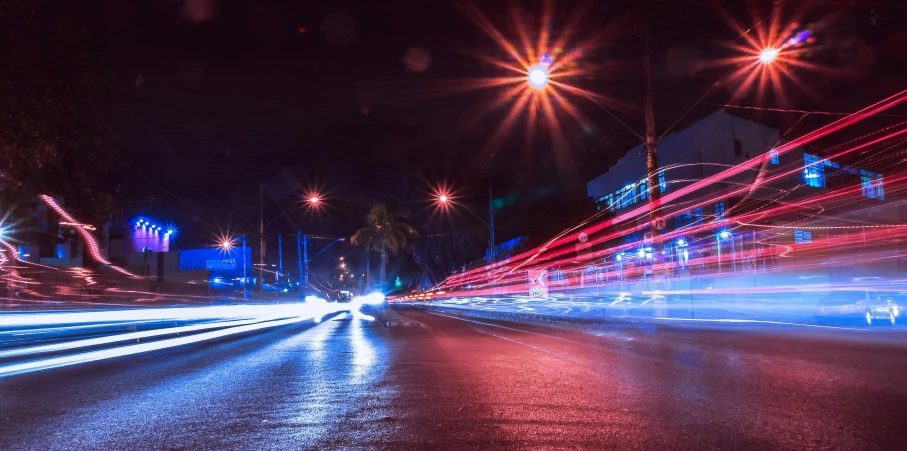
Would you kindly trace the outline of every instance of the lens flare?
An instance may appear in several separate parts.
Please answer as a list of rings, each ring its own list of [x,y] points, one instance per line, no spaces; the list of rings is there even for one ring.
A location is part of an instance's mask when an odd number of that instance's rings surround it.
[[[759,58],[760,62],[765,64],[773,62],[777,57],[779,53],[779,49],[768,48],[763,50],[760,54]]]
[[[767,14],[754,5],[750,12],[752,23],[740,23],[725,11],[720,11],[724,19],[739,37],[726,45],[733,56],[704,62],[703,67],[729,67],[732,71],[719,82],[732,89],[732,101],[755,93],[755,102],[759,104],[775,104],[785,107],[789,104],[787,86],[793,83],[797,93],[802,93],[814,98],[821,98],[804,76],[834,75],[834,69],[808,61],[810,57],[819,47],[813,30],[801,26],[805,10],[801,8],[793,14],[788,14],[783,10],[782,3],[777,3]]]
[[[548,81],[548,74],[547,70],[543,67],[539,66],[535,66],[529,70],[528,79],[530,86],[536,89],[543,89]]]

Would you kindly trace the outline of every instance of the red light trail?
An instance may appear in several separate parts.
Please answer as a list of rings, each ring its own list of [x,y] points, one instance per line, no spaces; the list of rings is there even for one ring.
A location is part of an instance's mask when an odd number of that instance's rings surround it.
[[[835,177],[835,171],[852,174],[849,184],[818,189],[805,187],[805,164],[770,167],[768,153],[699,180],[668,180],[673,189],[663,194],[661,213],[666,219],[727,198],[741,199],[713,221],[702,219],[656,236],[650,242],[634,241],[623,243],[623,238],[646,231],[649,223],[635,220],[648,214],[648,206],[642,205],[603,219],[605,210],[551,238],[546,244],[497,263],[452,275],[429,294],[402,297],[404,301],[513,296],[529,298],[527,274],[548,273],[547,287],[554,299],[560,296],[616,296],[617,306],[636,296],[648,296],[644,302],[675,302],[677,296],[693,296],[716,303],[719,295],[746,300],[749,309],[757,305],[772,305],[784,311],[800,307],[790,302],[817,302],[827,296],[854,296],[855,290],[866,289],[887,292],[907,292],[907,279],[892,269],[894,262],[907,258],[907,225],[891,214],[907,205],[902,195],[907,189],[907,174],[903,167],[907,141],[907,123],[900,123],[833,145],[809,165],[835,167],[826,176]],[[783,155],[905,102],[906,90],[774,148],[773,155]],[[867,198],[875,188],[853,167],[832,162],[873,161],[876,167],[889,162],[884,181],[885,204]],[[688,289],[670,286],[677,270],[714,280],[706,288]],[[883,207],[885,212],[876,220],[853,224],[865,209]],[[584,252],[576,243],[579,232],[585,233]],[[793,276],[804,273],[815,274],[808,282]],[[768,283],[765,287],[752,284],[756,275]],[[875,283],[862,282],[865,273],[874,274]],[[712,186],[723,187],[718,194],[709,194]],[[683,166],[665,166],[666,173]],[[793,292],[786,300],[777,296]],[[878,179],[879,196],[883,185]]]

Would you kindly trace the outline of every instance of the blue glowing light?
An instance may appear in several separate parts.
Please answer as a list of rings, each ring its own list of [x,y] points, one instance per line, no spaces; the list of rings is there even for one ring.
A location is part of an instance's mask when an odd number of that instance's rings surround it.
[[[645,249],[642,248],[638,250],[638,257],[643,258],[646,254],[646,253]]]
[[[677,245],[680,246],[685,246],[687,245],[686,241],[682,238],[677,240]]]
[[[719,233],[719,237],[723,239],[725,239],[729,238],[731,234],[729,231],[725,230],[724,230]]]

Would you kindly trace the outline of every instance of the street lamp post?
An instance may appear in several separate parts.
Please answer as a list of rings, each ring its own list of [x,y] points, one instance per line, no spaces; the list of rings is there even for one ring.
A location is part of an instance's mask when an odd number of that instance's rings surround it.
[[[492,192],[492,188],[489,183],[489,221],[486,221],[471,209],[465,205],[454,200],[450,195],[442,193],[437,196],[437,202],[443,205],[458,205],[471,214],[484,225],[489,228],[489,254],[492,266],[496,263],[495,240],[494,211]]]
[[[730,238],[731,234],[728,230],[723,230],[716,235],[717,247],[718,268],[718,272],[721,273],[721,239],[725,239]]]
[[[247,275],[246,247],[246,236],[244,233],[241,238],[243,246],[242,245],[243,265],[243,275],[242,279],[244,300],[248,300],[248,292],[247,288],[248,284]]]
[[[298,207],[299,204],[295,203],[280,213],[267,223],[263,223],[263,201],[262,199],[261,212],[261,219],[259,232],[260,236],[260,275],[263,291],[263,278],[264,258],[263,260],[265,246],[264,233],[265,228],[269,226],[294,208]],[[303,264],[304,260],[300,246],[301,232],[297,230],[297,243],[299,259],[299,265],[300,283],[304,288],[308,285],[303,283],[303,279],[307,279],[307,268],[304,276],[303,272]],[[320,206],[322,199],[319,194],[311,194],[306,197],[304,202],[310,206],[316,208]],[[281,235],[278,234],[279,268],[277,277],[278,281],[282,271],[282,246]],[[301,239],[305,242],[305,236]]]
[[[301,282],[305,288],[305,292],[307,292],[309,284],[309,269],[308,248],[308,236],[303,235],[303,248],[304,270],[304,278]]]
[[[301,231],[297,230],[297,251],[298,255],[299,275],[299,282],[300,288],[304,294],[307,287],[306,285],[303,285],[303,278],[304,280],[303,271],[303,259],[301,243]]]

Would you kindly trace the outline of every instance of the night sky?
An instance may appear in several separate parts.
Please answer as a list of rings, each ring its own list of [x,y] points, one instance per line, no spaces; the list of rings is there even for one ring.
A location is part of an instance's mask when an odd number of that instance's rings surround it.
[[[87,24],[114,80],[115,103],[97,117],[102,127],[107,117],[127,118],[128,125],[106,135],[105,142],[119,156],[108,183],[118,184],[125,213],[165,216],[182,225],[188,239],[203,239],[213,226],[240,229],[258,228],[258,183],[264,183],[269,218],[310,189],[324,193],[335,207],[319,215],[274,222],[275,229],[293,230],[303,220],[323,233],[347,234],[356,228],[361,213],[376,201],[407,203],[417,214],[427,212],[431,186],[446,180],[466,201],[482,212],[490,179],[501,202],[503,238],[546,231],[581,211],[585,182],[601,173],[639,140],[586,98],[568,97],[590,121],[582,125],[561,111],[558,116],[569,148],[554,149],[545,123],[526,147],[524,112],[500,147],[485,148],[512,103],[508,101],[483,116],[501,98],[499,88],[462,92],[452,89],[468,80],[502,75],[502,70],[471,55],[479,51],[506,60],[506,54],[452,1],[320,1],[117,0],[59,9],[47,19]],[[643,89],[639,59],[642,46],[638,31],[646,25],[651,29],[658,133],[689,111],[677,124],[680,128],[720,107],[739,86],[729,84],[716,87],[697,104],[693,103],[729,69],[703,66],[731,54],[726,44],[739,37],[724,15],[748,28],[770,11],[771,2],[691,2],[557,2],[554,7],[552,35],[557,36],[574,13],[582,16],[570,44],[602,38],[577,59],[577,64],[599,68],[573,82],[585,89],[614,98],[616,104],[640,106]],[[808,58],[824,70],[798,74],[817,96],[791,83],[788,90],[790,109],[852,111],[904,87],[903,47],[907,40],[899,27],[907,12],[899,2],[879,2],[868,6],[850,2],[803,2],[790,2],[786,12],[805,11],[805,22],[814,25],[818,49]],[[516,41],[512,12],[520,10],[534,31],[543,8],[541,1],[482,2],[477,6],[507,38]],[[801,114],[740,110],[736,113],[784,128],[796,124]],[[614,109],[639,134],[644,130],[641,111]],[[749,95],[735,100],[734,104],[764,107],[769,101]],[[803,132],[824,119],[810,117],[797,124]]]

